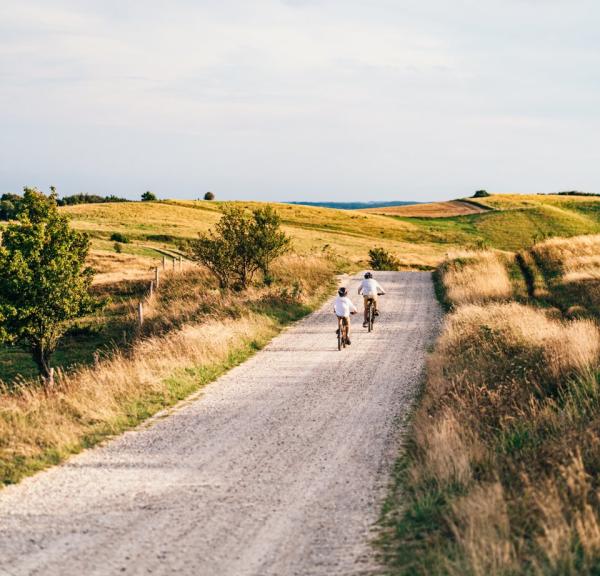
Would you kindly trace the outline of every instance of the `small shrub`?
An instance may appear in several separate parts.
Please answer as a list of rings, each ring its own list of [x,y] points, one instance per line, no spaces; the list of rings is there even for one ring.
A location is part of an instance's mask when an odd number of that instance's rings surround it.
[[[150,191],[145,191],[141,196],[141,200],[144,201],[155,201],[157,200],[157,196],[153,193]]]
[[[473,195],[472,197],[475,198],[483,198],[488,197],[491,195],[485,190],[477,190]]]
[[[212,201],[216,198],[215,197],[214,193],[209,191],[210,192],[206,192],[204,196],[204,200],[208,201]]]
[[[400,264],[398,260],[391,254],[383,248],[380,247],[369,250],[369,260],[370,268],[379,271],[393,271],[398,270]]]
[[[114,245],[114,249],[116,253],[122,253],[122,244],[119,242],[115,242]]]
[[[125,243],[125,244],[130,242],[129,238],[125,235],[119,232],[111,233],[110,240],[119,243]]]

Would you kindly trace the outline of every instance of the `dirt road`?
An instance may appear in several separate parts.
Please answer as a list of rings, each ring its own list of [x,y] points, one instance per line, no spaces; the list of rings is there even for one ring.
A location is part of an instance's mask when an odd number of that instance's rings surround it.
[[[400,441],[404,421],[418,389],[427,348],[435,336],[440,316],[429,273],[381,273],[376,276],[389,293],[382,300],[383,316],[371,335],[355,320],[352,347],[338,353],[331,303],[276,338],[267,348],[208,387],[198,398],[171,414],[76,457],[69,462],[0,492],[0,575],[84,576],[123,574],[218,576],[346,575],[367,573],[375,567],[370,542]],[[347,282],[356,303],[357,278]]]

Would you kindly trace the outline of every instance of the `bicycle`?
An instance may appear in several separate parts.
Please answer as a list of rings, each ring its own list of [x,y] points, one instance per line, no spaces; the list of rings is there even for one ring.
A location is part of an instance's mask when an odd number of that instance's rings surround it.
[[[338,317],[338,328],[337,332],[338,350],[339,351],[346,347],[346,344],[348,336],[348,319],[344,317]]]
[[[368,332],[372,332],[375,320],[375,308],[373,299],[369,298],[367,302],[367,324]]]

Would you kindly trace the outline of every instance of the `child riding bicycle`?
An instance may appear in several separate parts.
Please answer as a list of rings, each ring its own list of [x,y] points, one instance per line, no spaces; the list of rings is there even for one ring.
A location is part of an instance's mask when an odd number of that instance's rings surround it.
[[[338,291],[338,296],[335,301],[334,306],[334,311],[338,319],[339,326],[336,332],[337,334],[342,326],[346,326],[346,344],[351,345],[350,336],[350,315],[355,315],[358,311],[348,296],[347,290],[345,287],[341,287]]]
[[[374,308],[374,316],[379,316],[378,305],[378,301],[377,299],[379,295],[384,295],[385,292],[378,282],[373,277],[372,272],[366,272],[358,290],[358,294],[363,296],[364,304],[364,316],[363,327],[368,327],[368,307],[370,300]]]

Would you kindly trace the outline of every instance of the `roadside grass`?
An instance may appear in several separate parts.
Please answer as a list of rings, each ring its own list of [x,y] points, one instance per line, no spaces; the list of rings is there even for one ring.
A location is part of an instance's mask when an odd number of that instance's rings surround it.
[[[382,515],[380,549],[389,574],[542,575],[598,574],[600,557],[600,338],[596,300],[596,266],[600,261],[600,239],[596,237],[546,240],[516,257],[494,251],[462,255],[443,264],[437,272],[439,290],[450,310],[440,337],[428,362],[427,380],[420,403],[414,415],[412,433],[397,464],[392,488]],[[497,294],[477,280],[483,269],[496,280]],[[563,291],[564,285],[577,286],[577,290]],[[570,310],[574,305],[582,308],[576,315]],[[531,277],[518,279],[519,270]],[[523,299],[523,285],[531,289]]]
[[[275,282],[269,287],[257,285],[245,292],[221,292],[205,270],[195,267],[179,274],[166,275],[162,288],[147,304],[147,319],[142,330],[132,335],[130,346],[107,348],[97,365],[82,363],[70,371],[58,371],[54,387],[43,386],[35,380],[20,380],[0,387],[0,482],[5,484],[17,482],[23,477],[62,460],[68,456],[135,425],[164,408],[174,404],[258,350],[285,326],[310,312],[332,292],[336,274],[343,263],[335,256],[305,256],[292,255],[281,258],[273,267]],[[133,313],[133,306],[125,302],[125,316]]]
[[[493,300],[509,300],[513,294],[513,286],[505,260],[500,253],[492,251],[463,251],[461,252],[450,252],[448,260],[440,266],[439,271],[445,297],[454,305],[458,305],[470,303],[481,303]]]

